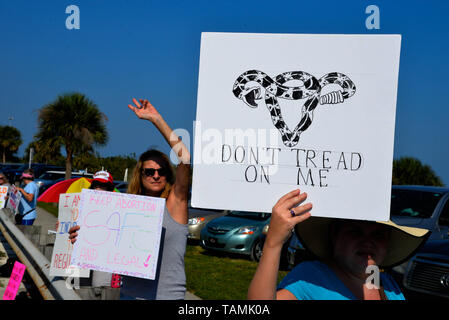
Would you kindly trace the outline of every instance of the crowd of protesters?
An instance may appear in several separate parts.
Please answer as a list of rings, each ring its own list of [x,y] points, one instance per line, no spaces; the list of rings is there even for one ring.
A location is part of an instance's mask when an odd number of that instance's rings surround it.
[[[248,290],[248,299],[335,300],[403,300],[404,296],[396,282],[386,273],[380,272],[380,284],[373,286],[368,283],[366,270],[368,266],[392,267],[408,259],[427,238],[429,234],[428,230],[398,226],[392,222],[374,222],[313,217],[313,203],[305,203],[308,194],[295,190],[280,198],[273,208],[269,229],[264,245],[263,254]],[[174,173],[167,155],[157,150],[149,150],[140,155],[129,184],[127,192],[131,194],[165,198],[166,204],[163,216],[161,247],[155,280],[121,276],[122,287],[109,297],[102,294],[100,288],[107,287],[114,275],[96,271],[92,272],[89,278],[91,287],[86,295],[87,299],[95,299],[102,295],[104,299],[134,300],[139,299],[177,300],[185,298],[186,280],[184,261],[187,239],[188,204],[190,157],[188,150],[179,138],[173,139],[174,133],[162,116],[148,100],[134,100],[128,107],[138,118],[150,122],[161,134],[172,149],[176,146],[179,163]],[[280,256],[283,244],[289,237],[293,229],[303,245],[317,259],[298,264],[277,286]],[[36,206],[38,191],[32,170],[25,170],[21,177],[22,186],[17,189],[23,194],[18,213],[18,223],[31,226],[36,218]],[[113,178],[107,171],[96,172],[90,188],[113,192]],[[68,231],[72,243],[76,242],[80,226],[75,226]],[[8,183],[6,177],[0,173],[0,186]],[[150,141],[151,137],[139,137],[143,140]]]

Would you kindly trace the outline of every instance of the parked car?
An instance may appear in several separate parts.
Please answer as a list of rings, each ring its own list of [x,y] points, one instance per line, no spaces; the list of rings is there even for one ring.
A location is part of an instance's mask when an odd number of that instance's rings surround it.
[[[128,182],[121,181],[117,182],[119,181],[114,181],[115,189],[116,189],[121,193],[126,193],[127,191],[128,186]]]
[[[200,243],[201,247],[208,250],[219,251],[231,253],[235,253],[249,256],[253,261],[259,261],[262,254],[263,244],[263,230],[270,223],[271,213],[232,211],[226,215],[212,220],[201,230]]]
[[[50,187],[58,182],[63,181],[65,178],[65,171],[48,171],[40,175],[38,179],[35,179],[35,183],[38,185],[39,189],[39,195],[40,195],[44,192]],[[93,174],[91,173],[87,173],[80,171],[75,171],[77,172],[72,172],[72,178],[84,177],[89,178],[93,178]]]
[[[436,240],[449,239],[449,188],[425,186],[406,186],[392,185],[390,219],[400,225],[413,227],[424,228],[432,231],[429,240],[431,241]],[[302,261],[314,258],[303,248],[296,236],[291,239],[287,252],[289,267],[291,268]],[[394,268],[394,272],[403,276],[406,270],[408,261]]]
[[[428,297],[432,298],[436,297],[449,298],[449,240],[431,240],[426,242],[420,251],[409,262],[403,278],[403,285],[406,290],[405,294],[412,298],[418,294],[420,299]]]
[[[193,240],[200,240],[201,231],[207,224],[209,222],[216,218],[223,216],[229,211],[225,210],[218,210],[210,209],[196,208],[192,208],[189,201],[188,212],[188,239]]]
[[[27,162],[27,164],[23,164],[11,166],[8,168],[3,170],[4,174],[7,176],[10,183],[14,183],[19,180],[24,170],[28,169],[30,166]],[[51,170],[65,170],[65,167],[64,167],[53,165],[37,163],[31,163],[31,168],[34,172],[34,177],[38,177],[45,172]]]
[[[413,258],[394,268],[392,273],[398,283],[401,283],[404,293],[412,298],[416,297],[420,299],[428,297],[449,297],[449,188],[425,186],[393,186],[391,204],[391,219],[397,224],[427,229],[432,232],[428,240]]]
[[[286,267],[289,270],[293,269],[299,263],[304,261],[313,260],[314,256],[310,252],[305,249],[294,232],[292,235],[287,242],[287,247],[285,255],[286,255],[285,259]]]
[[[2,165],[1,171],[3,172],[8,179],[11,184],[15,182],[10,179],[15,177],[15,171],[23,166],[23,164],[17,164],[9,163],[11,164],[6,164]]]
[[[400,225],[429,229],[431,231],[430,240],[436,240],[449,239],[449,188],[425,186],[393,186],[391,197],[391,220]]]
[[[0,163],[0,171],[3,172],[3,171],[12,167],[18,168],[18,167],[22,166],[22,164],[10,163]]]

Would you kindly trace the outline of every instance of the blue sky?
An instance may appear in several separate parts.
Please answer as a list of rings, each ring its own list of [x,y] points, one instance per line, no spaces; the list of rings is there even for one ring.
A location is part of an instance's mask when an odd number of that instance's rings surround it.
[[[159,110],[172,128],[182,128],[189,131],[192,138],[196,109],[199,57],[201,32],[396,34],[402,34],[394,157],[412,156],[431,166],[445,184],[449,185],[448,147],[449,131],[448,75],[449,27],[449,1],[316,1],[202,1],[99,1],[10,1],[0,0],[0,125],[11,124],[21,131],[24,143],[18,152],[20,156],[37,131],[37,110],[63,93],[77,91],[85,94],[96,103],[108,119],[107,126],[110,136],[108,145],[97,149],[101,156],[139,154],[152,146],[168,153],[168,148],[156,130],[147,123],[138,120],[127,107],[133,97],[147,97]],[[380,30],[368,30],[365,25],[366,7],[372,3],[380,8]],[[68,5],[77,5],[80,10],[80,30],[68,30],[64,24],[68,15],[64,12]]]

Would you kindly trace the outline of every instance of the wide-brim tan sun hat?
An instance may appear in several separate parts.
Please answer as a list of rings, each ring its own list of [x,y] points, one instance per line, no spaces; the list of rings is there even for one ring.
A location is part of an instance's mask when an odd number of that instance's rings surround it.
[[[398,225],[391,221],[377,221],[376,223],[384,224],[391,229],[387,253],[385,259],[378,266],[384,268],[398,265],[408,260],[424,243],[430,235],[430,231],[426,229],[402,226]],[[332,245],[330,237],[330,226],[333,221],[338,220],[335,218],[311,217],[306,220],[296,225],[295,230],[296,234],[302,245],[319,259],[326,260],[332,258]]]

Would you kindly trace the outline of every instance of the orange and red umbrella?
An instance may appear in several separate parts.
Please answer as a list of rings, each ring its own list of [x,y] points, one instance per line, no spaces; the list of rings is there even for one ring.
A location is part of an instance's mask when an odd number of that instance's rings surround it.
[[[88,189],[90,186],[93,179],[85,178],[84,176],[80,178],[75,178],[61,181],[55,184],[46,190],[37,200],[44,202],[52,202],[59,203],[59,195],[65,193],[76,193],[81,192],[82,189]],[[118,192],[118,190],[116,189],[113,191]]]
[[[59,203],[59,195],[63,193],[74,193],[81,192],[81,190],[85,188],[87,189],[90,187],[92,179],[82,177],[80,178],[75,178],[61,181],[55,184],[46,190],[37,200],[44,202],[52,202]]]

